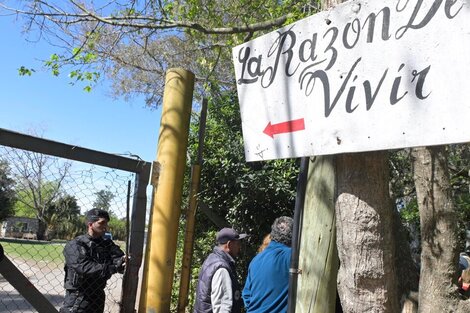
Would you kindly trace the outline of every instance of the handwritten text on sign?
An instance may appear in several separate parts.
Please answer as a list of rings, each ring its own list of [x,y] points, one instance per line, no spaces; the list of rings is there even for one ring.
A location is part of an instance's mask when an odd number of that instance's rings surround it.
[[[295,23],[234,48],[233,53],[241,112],[247,161],[396,148],[470,141],[470,92],[468,74],[470,70],[470,9],[468,0],[371,0],[348,2]]]

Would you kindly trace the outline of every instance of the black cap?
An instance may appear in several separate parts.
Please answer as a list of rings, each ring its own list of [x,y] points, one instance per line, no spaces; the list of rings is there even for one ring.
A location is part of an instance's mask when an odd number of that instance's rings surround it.
[[[224,244],[230,241],[236,240],[240,240],[248,236],[247,234],[240,234],[237,232],[232,228],[223,228],[217,233],[216,240],[218,244]]]

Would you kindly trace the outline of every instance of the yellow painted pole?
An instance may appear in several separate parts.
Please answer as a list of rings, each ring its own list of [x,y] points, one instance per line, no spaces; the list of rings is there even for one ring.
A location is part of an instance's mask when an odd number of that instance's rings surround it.
[[[194,82],[194,73],[181,69],[169,69],[166,74],[162,113],[157,155],[157,160],[159,167],[158,182],[153,182],[153,192],[151,228],[150,240],[147,247],[148,263],[145,268],[141,298],[142,302],[138,312],[157,313],[169,313],[170,309],[178,230],[181,205],[182,191],[187,148]]]

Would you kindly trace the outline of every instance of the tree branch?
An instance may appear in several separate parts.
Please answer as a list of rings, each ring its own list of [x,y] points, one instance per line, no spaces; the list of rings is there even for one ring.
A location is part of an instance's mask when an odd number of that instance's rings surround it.
[[[252,33],[257,31],[268,30],[283,25],[293,14],[287,14],[280,17],[265,21],[241,26],[223,27],[209,27],[194,21],[180,21],[149,16],[136,15],[114,16],[101,16],[94,13],[75,1],[69,1],[78,8],[82,13],[74,13],[61,10],[55,7],[51,8],[54,12],[34,11],[27,11],[13,8],[0,4],[3,9],[20,15],[36,17],[44,17],[57,24],[73,24],[89,22],[99,22],[116,27],[140,29],[158,29],[162,30],[175,29],[192,29],[205,34],[227,34]]]

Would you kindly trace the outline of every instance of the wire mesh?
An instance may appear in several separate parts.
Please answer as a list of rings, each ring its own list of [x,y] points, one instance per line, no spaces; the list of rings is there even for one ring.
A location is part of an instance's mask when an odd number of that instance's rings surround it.
[[[0,228],[0,242],[5,250],[5,254],[42,294],[58,309],[64,300],[64,261],[63,250],[66,242],[85,232],[84,213],[93,208],[100,208],[108,211],[111,217],[108,234],[125,253],[126,247],[127,229],[126,225],[128,203],[132,203],[133,190],[129,193],[129,181],[134,182],[136,174],[127,172],[60,158],[24,150],[0,146],[0,171],[4,172],[3,178],[4,185],[0,185],[0,192],[14,194],[16,201],[10,211],[11,217],[4,219]],[[0,274],[0,312],[38,312],[3,278]],[[105,312],[119,312],[121,297],[122,274],[115,274],[107,281],[106,292]],[[0,204],[0,218],[5,208]]]

